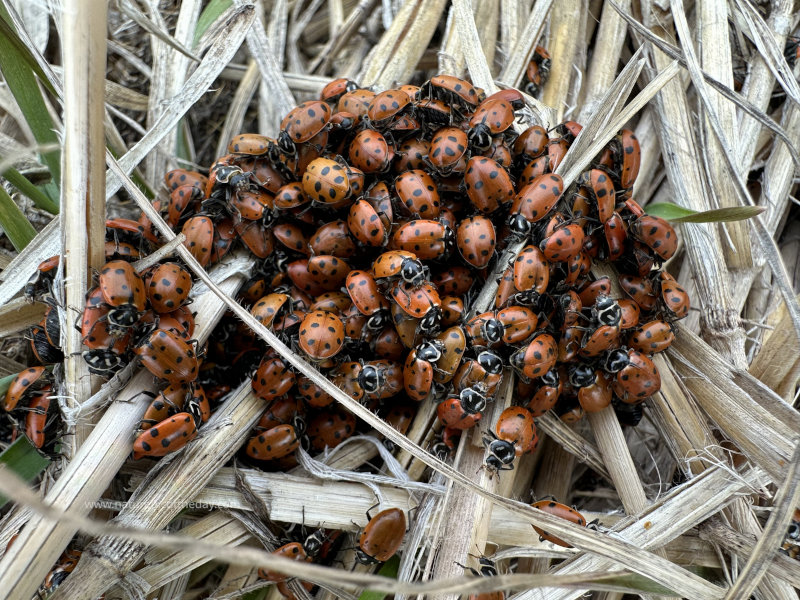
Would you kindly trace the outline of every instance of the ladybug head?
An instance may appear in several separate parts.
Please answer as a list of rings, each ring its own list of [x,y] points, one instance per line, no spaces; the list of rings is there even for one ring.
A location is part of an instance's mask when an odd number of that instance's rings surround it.
[[[122,334],[127,333],[128,329],[134,326],[140,318],[141,314],[133,304],[125,304],[114,308],[108,312],[108,329],[110,334]]]
[[[367,565],[373,565],[378,564],[381,562],[368,555],[362,550],[360,548],[355,550],[356,560],[362,564]]]
[[[441,318],[441,309],[437,308],[432,308],[421,320],[419,324],[419,330],[429,335],[435,334],[439,329],[439,325]]]
[[[558,387],[559,383],[559,377],[557,369],[549,369],[540,379],[542,386],[554,388]]]
[[[402,279],[412,285],[421,285],[428,277],[428,269],[417,259],[405,258],[402,263],[400,273]]]
[[[489,344],[494,344],[498,343],[502,340],[504,332],[504,326],[500,320],[492,318],[484,322],[481,328],[483,336]]]
[[[610,373],[616,373],[628,366],[629,360],[627,351],[622,349],[615,349],[608,352],[605,356],[603,362],[603,366],[606,371]]]
[[[384,379],[380,370],[373,365],[366,364],[362,369],[358,376],[358,382],[361,388],[364,390],[365,394],[374,394],[380,391],[380,389],[384,383]]]
[[[505,440],[498,439],[495,433],[490,430],[483,436],[483,443],[487,448],[488,454],[485,459],[485,466],[490,469],[495,471],[502,470],[513,470],[513,461],[516,456],[516,450],[513,444]]]
[[[366,323],[365,327],[370,331],[376,332],[380,332],[389,322],[389,318],[385,311],[380,310],[369,317]]]
[[[481,413],[485,410],[487,402],[487,397],[474,387],[467,387],[460,392],[459,399],[462,409],[466,412],[474,414],[477,413]]]
[[[294,144],[291,139],[290,135],[285,131],[281,131],[278,138],[278,147],[280,151],[288,155],[292,156],[296,154],[296,149]]]
[[[490,148],[492,143],[491,130],[485,123],[481,122],[474,126],[468,133],[468,137],[471,147],[478,153],[484,152]]]
[[[569,374],[569,381],[572,386],[578,388],[587,387],[591,385],[595,382],[595,374],[593,369],[588,365],[581,364],[574,367]]]
[[[106,377],[110,377],[127,364],[123,357],[108,349],[96,349],[84,352],[83,356],[91,373]]]
[[[597,298],[593,311],[598,322],[603,325],[615,326],[620,323],[622,315],[622,310],[617,301],[608,296],[602,295]]]
[[[479,557],[480,571],[481,576],[497,576],[497,571],[495,562],[484,556]]]
[[[518,213],[513,213],[508,219],[508,225],[511,232],[515,237],[524,238],[530,235],[531,229],[532,229],[531,224],[524,216]]]
[[[324,529],[320,529],[307,536],[303,543],[303,547],[307,555],[312,558],[318,555],[327,538],[327,536]]]
[[[477,361],[480,366],[489,374],[501,374],[504,365],[502,359],[496,353],[489,351],[483,351],[478,354]]]
[[[429,340],[431,341],[426,341],[417,346],[416,353],[417,358],[429,362],[436,362],[442,357],[442,343],[437,340]]]

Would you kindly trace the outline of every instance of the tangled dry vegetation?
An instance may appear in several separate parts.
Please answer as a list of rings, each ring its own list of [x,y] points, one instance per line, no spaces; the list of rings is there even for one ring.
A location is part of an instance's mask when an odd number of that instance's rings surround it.
[[[797,546],[785,538],[800,497],[800,415],[794,407],[800,370],[796,199],[800,105],[795,2],[612,0],[305,0],[145,2],[118,0],[107,7],[5,2],[2,51],[16,48],[39,79],[49,125],[43,128],[15,95],[20,75],[2,60],[0,143],[5,187],[32,227],[28,246],[11,237],[15,220],[4,220],[0,307],[2,376],[34,364],[24,332],[41,319],[45,309],[18,296],[41,260],[60,252],[69,276],[60,295],[64,363],[56,369],[58,403],[64,425],[49,466],[26,487],[6,469],[0,471],[0,493],[9,498],[0,527],[0,589],[7,598],[31,598],[67,548],[85,549],[80,564],[51,597],[280,598],[275,586],[256,577],[259,566],[294,576],[288,585],[298,598],[310,597],[299,580],[317,583],[316,598],[395,597],[453,598],[503,589],[507,598],[576,598],[588,591],[611,598],[629,594],[694,598],[795,598],[800,579]],[[129,461],[134,433],[150,398],[153,376],[134,364],[106,383],[89,375],[72,322],[80,315],[92,269],[102,265],[105,215],[136,218],[160,194],[167,169],[206,169],[235,135],[246,130],[277,137],[281,117],[336,77],[348,77],[377,91],[408,82],[419,85],[437,72],[468,78],[488,93],[520,85],[537,44],[553,57],[548,80],[536,98],[526,97],[528,119],[549,129],[568,119],[586,127],[558,170],[570,182],[623,126],[635,131],[643,151],[634,196],[642,206],[668,202],[696,211],[757,205],[764,211],[747,221],[681,223],[679,252],[664,265],[691,294],[693,308],[668,351],[653,358],[662,376],[662,390],[645,403],[640,425],[623,428],[610,407],[569,426],[549,412],[538,419],[539,448],[496,477],[481,467],[485,453],[478,433],[463,436],[455,456],[444,461],[429,452],[436,406],[422,406],[405,437],[337,388],[233,300],[254,263],[243,256],[195,273],[196,339],[205,340],[228,309],[365,424],[362,434],[320,461],[303,454],[291,474],[237,468],[234,459],[265,407],[246,384],[229,395],[187,449],[158,463]],[[407,510],[411,523],[399,559],[380,571],[354,564],[352,536],[326,566],[281,560],[270,554],[289,526],[358,532],[375,500]],[[602,524],[597,532],[530,509],[531,499],[551,495]],[[20,190],[8,167],[60,201],[60,213],[32,191]],[[482,553],[497,563],[497,577],[465,578]],[[540,541],[530,525],[538,524],[575,547],[565,548]],[[484,421],[491,422],[513,399],[507,384]],[[179,239],[164,246],[151,261],[183,250]],[[393,454],[376,440],[392,440]]]

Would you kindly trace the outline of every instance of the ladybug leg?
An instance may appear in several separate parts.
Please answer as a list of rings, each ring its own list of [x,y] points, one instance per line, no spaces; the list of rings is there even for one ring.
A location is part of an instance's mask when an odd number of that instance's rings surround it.
[[[599,520],[600,519],[594,519],[594,520],[587,524],[586,527],[595,531],[599,532],[602,525]]]
[[[370,520],[373,519],[372,518],[370,514],[371,511],[380,505],[380,500],[373,505],[366,511],[366,515],[369,521]]]

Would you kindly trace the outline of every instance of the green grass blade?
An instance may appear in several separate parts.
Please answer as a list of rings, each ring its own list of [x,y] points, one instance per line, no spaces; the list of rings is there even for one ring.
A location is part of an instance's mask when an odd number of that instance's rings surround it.
[[[42,152],[42,158],[48,167],[55,182],[60,182],[60,155],[59,144],[54,125],[37,81],[47,82],[27,49],[10,23],[10,19],[4,5],[0,2],[0,70],[39,146],[49,149]],[[39,73],[38,80],[35,73]]]
[[[705,223],[739,221],[748,219],[764,212],[765,208],[754,206],[730,207],[700,212],[685,208],[669,202],[647,204],[646,209],[647,213],[677,223]]]
[[[36,231],[6,191],[0,186],[0,224],[14,247],[18,251],[22,251],[36,235]]]
[[[396,578],[399,568],[400,560],[398,555],[395,555],[382,565],[377,574],[385,577]],[[359,596],[359,600],[383,600],[387,595],[387,593],[371,591],[367,590]]]
[[[232,6],[232,0],[211,0],[204,10],[203,10],[198,19],[192,44],[192,48],[195,48],[199,40],[215,20]]]
[[[647,214],[663,218],[663,219],[672,220],[683,217],[698,214],[697,211],[691,210],[669,202],[661,202],[659,203],[651,203],[647,205],[645,209]]]
[[[27,482],[31,481],[37,476],[50,464],[50,460],[41,454],[31,443],[26,436],[22,436],[9,446],[0,456],[0,464],[4,465],[11,469],[14,473]],[[0,508],[5,505],[9,500],[0,495]]]
[[[13,380],[16,376],[16,374],[12,374],[7,376],[0,378],[0,396],[4,397],[7,392],[10,385]]]
[[[32,200],[35,206],[52,214],[58,214],[59,210],[59,205],[50,198],[48,194],[28,180],[26,177],[10,166],[2,175],[4,177],[23,194]]]

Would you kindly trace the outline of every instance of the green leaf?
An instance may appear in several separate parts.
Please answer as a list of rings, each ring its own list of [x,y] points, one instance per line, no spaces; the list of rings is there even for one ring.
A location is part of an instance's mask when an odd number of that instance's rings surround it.
[[[668,220],[672,220],[691,215],[698,214],[697,211],[691,210],[669,202],[665,202],[661,203],[649,203],[645,208],[647,214],[660,217]]]
[[[59,205],[51,200],[50,196],[41,189],[32,183],[23,175],[10,166],[2,175],[4,177],[23,194],[32,200],[35,206],[52,214],[58,214],[59,210]]]
[[[751,218],[765,211],[765,207],[748,206],[723,208],[700,212],[685,208],[669,202],[647,204],[645,209],[649,215],[657,216],[675,223],[705,223],[739,221]]]
[[[5,396],[11,383],[17,374],[13,374],[2,378],[0,378],[0,396]]]
[[[10,445],[0,456],[0,463],[8,466],[14,473],[27,482],[31,481],[37,476],[50,464],[50,460],[41,454],[32,444],[26,436],[22,436]],[[9,500],[0,495],[0,508],[5,505]]]
[[[399,568],[400,560],[398,555],[395,555],[382,565],[377,574],[385,577],[396,578]],[[387,593],[366,590],[359,596],[359,600],[383,600],[387,595]]]
[[[204,10],[203,10],[198,19],[192,45],[193,50],[202,36],[208,29],[215,20],[232,6],[232,0],[211,0]]]
[[[683,217],[672,219],[673,222],[694,223],[714,223],[740,221],[752,218],[764,212],[767,208],[758,206],[743,206],[741,207],[732,207],[710,210]]]
[[[48,87],[47,80],[27,48],[10,24],[11,20],[4,5],[0,2],[0,70],[39,146],[49,149],[41,152],[43,158],[49,169],[54,181],[60,182],[60,160],[59,141],[55,132],[55,128],[40,88],[38,80]]]
[[[24,215],[5,190],[4,188],[0,187],[0,224],[11,242],[17,251],[22,251],[36,235],[36,231]]]

